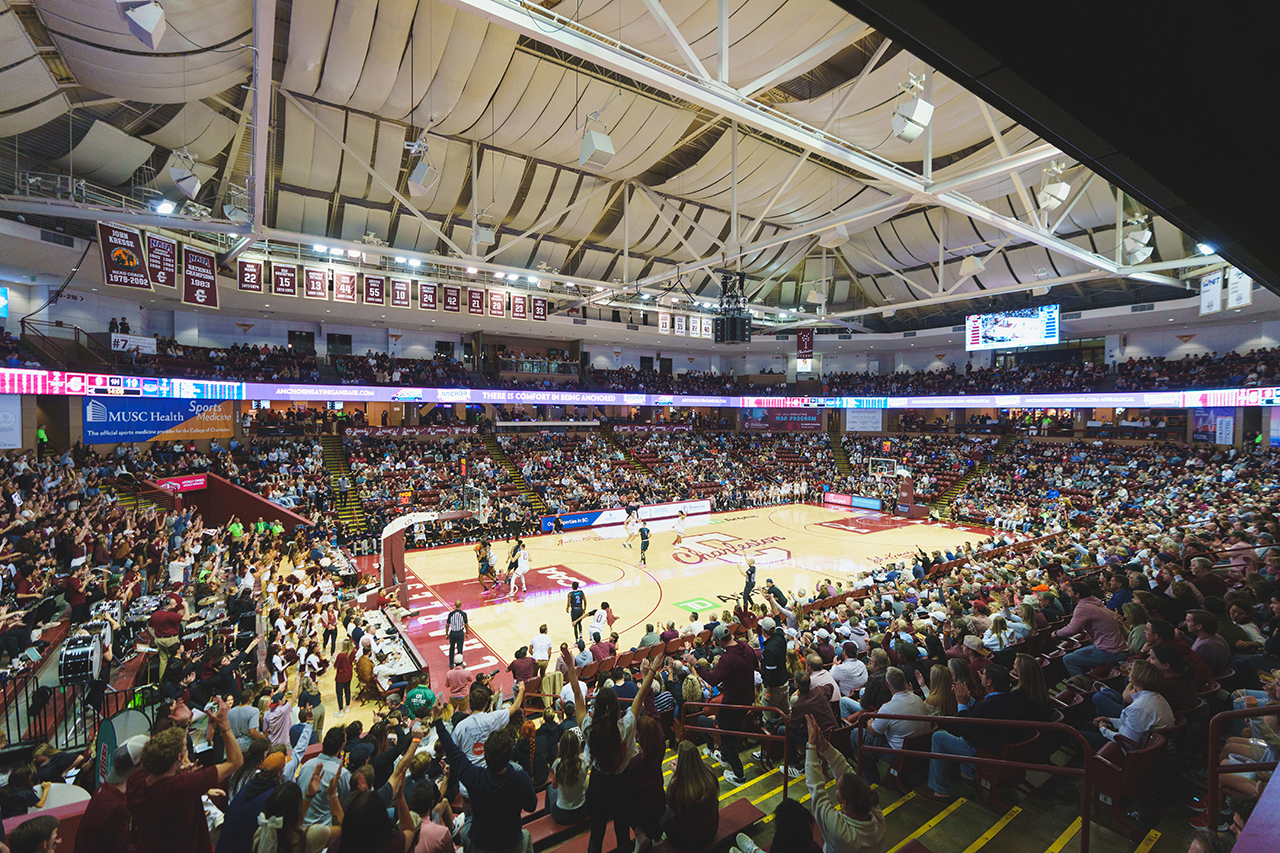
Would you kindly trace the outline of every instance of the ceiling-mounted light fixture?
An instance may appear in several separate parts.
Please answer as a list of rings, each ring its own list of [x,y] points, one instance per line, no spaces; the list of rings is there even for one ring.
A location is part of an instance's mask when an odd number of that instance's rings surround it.
[[[343,255],[345,250],[340,247],[333,247],[328,250],[331,255]]]
[[[922,99],[920,95],[923,91],[924,78],[910,73],[908,82],[900,84],[901,91],[912,95],[912,99],[895,107],[891,122],[893,134],[898,138],[906,142],[911,142],[918,138],[931,121],[934,108],[932,104]]]
[[[249,221],[249,213],[234,204],[228,203],[223,206],[224,217],[229,220],[243,225]]]
[[[170,166],[168,172],[171,179],[180,192],[189,199],[195,200],[199,194],[202,185],[200,180],[194,173],[195,159],[185,149],[173,152],[177,162]]]
[[[1197,243],[1196,248],[1197,253],[1203,256],[1208,256],[1216,253],[1216,249],[1212,245],[1205,243]]]
[[[394,263],[403,265],[407,263],[407,258],[403,257],[394,257]]]
[[[321,244],[313,244],[313,251],[323,254],[328,252],[327,247]]]
[[[418,258],[411,258],[408,263],[410,267],[416,267],[420,266],[421,262]]]
[[[117,6],[124,18],[132,34],[152,50],[157,50],[160,42],[165,34],[167,27],[164,10],[159,3],[146,0],[116,0]]]
[[[152,203],[156,212],[161,215],[168,215],[174,212],[175,208],[175,204],[167,199],[161,198]]]

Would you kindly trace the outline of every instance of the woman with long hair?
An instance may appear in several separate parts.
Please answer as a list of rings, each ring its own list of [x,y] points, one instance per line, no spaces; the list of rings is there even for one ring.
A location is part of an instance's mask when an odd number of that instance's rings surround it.
[[[560,735],[557,758],[551,768],[546,795],[548,810],[554,821],[562,825],[571,825],[579,823],[587,818],[586,793],[588,766],[583,756],[582,743],[577,729],[571,729]]]
[[[354,671],[355,654],[353,642],[348,638],[342,641],[342,651],[334,658],[335,683],[338,705],[338,710],[335,716],[339,719],[345,717],[345,707],[351,704],[351,682]]]
[[[654,676],[664,663],[661,652],[652,662],[635,697],[624,714],[620,714],[618,697],[612,688],[605,687],[598,691],[589,714],[572,655],[562,652],[569,674],[571,687],[575,701],[575,715],[586,742],[586,755],[592,769],[587,794],[591,828],[587,853],[601,853],[605,833],[609,822],[613,821],[618,849],[625,850],[630,847],[628,796],[626,792],[627,772],[631,759],[639,752],[635,740],[636,721]]]
[[[1003,651],[1015,641],[1015,636],[1003,615],[998,614],[992,617],[990,626],[983,636],[983,644],[986,648],[994,653]]]
[[[1016,654],[1012,673],[1017,681],[1013,692],[1021,698],[1027,713],[1026,719],[1037,720],[1050,720],[1053,716],[1053,710],[1050,705],[1050,699],[1040,664],[1035,658],[1027,654]]]
[[[963,658],[952,658],[947,662],[953,678],[953,685],[962,683],[968,688],[969,694],[975,701],[983,697],[985,693],[975,677],[968,663]]]
[[[665,810],[663,791],[663,778],[662,761],[665,750],[665,740],[661,725],[652,717],[642,716],[637,720],[637,744],[640,751],[638,756],[632,760],[629,772],[632,791],[631,821],[637,841],[636,851],[646,850],[659,840],[662,833],[660,822]]]
[[[331,795],[332,827],[319,824],[304,827],[302,822],[311,801],[320,792],[323,769],[317,766],[309,781],[306,796],[296,782],[286,780],[268,796],[262,808],[259,826],[254,835],[253,853],[319,853],[341,837],[344,814],[337,797],[337,773],[327,792]]]
[[[661,820],[661,827],[675,848],[681,850],[697,850],[709,844],[717,834],[719,806],[718,799],[719,779],[706,765],[696,746],[687,740],[680,744],[672,776],[666,794],[667,809]]]
[[[530,778],[536,791],[541,791],[547,786],[549,770],[546,744],[545,740],[537,737],[537,724],[531,720],[526,720],[522,725],[512,727],[513,737],[513,758]]]
[[[1145,606],[1135,601],[1129,601],[1122,606],[1122,624],[1128,631],[1129,654],[1134,655],[1140,655],[1145,644],[1145,630],[1149,616]]]
[[[935,665],[931,668],[929,684],[925,686],[923,674],[918,672],[917,677],[923,691],[930,715],[939,716],[957,716],[958,708],[953,689],[954,678],[951,671],[947,666]]]

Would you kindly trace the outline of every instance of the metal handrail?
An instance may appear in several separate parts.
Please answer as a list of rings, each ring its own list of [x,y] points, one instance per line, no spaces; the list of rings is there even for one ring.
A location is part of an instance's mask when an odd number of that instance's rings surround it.
[[[1280,711],[1280,705],[1260,705],[1255,707],[1221,712],[1211,718],[1208,728],[1208,764],[1207,768],[1208,784],[1205,800],[1205,819],[1207,828],[1215,828],[1218,822],[1220,791],[1220,776],[1257,771],[1275,770],[1279,763],[1275,761],[1243,764],[1232,764],[1224,771],[1218,757],[1222,725],[1233,720],[1273,715]]]
[[[784,766],[790,764],[785,751],[789,742],[787,729],[789,724],[787,717],[780,709],[770,706],[722,704],[718,702],[698,701],[688,701],[681,706],[680,713],[682,729],[687,732],[702,732],[712,734],[723,734],[723,729],[687,725],[685,721],[688,709],[692,706],[707,708],[751,711],[755,710],[779,715],[782,719],[782,734],[734,732],[744,738],[750,737],[757,740],[780,741],[784,744],[783,762]],[[787,799],[788,795],[787,791],[789,775],[784,769],[782,792],[783,799]]]
[[[1048,773],[1052,775],[1078,776],[1082,779],[1081,802],[1080,853],[1088,853],[1090,844],[1090,828],[1093,805],[1094,750],[1081,733],[1065,723],[1051,722],[920,715],[883,714],[876,712],[861,712],[854,724],[855,728],[865,730],[873,719],[925,722],[941,726],[949,723],[997,727],[1030,729],[1039,732],[1058,731],[1066,733],[1079,744],[1084,758],[1082,768],[1060,767],[1049,762],[1035,764],[974,756],[950,755],[924,751],[872,746],[862,740],[858,748],[857,772],[861,775],[863,751],[869,751],[875,754],[910,756],[961,763]]]

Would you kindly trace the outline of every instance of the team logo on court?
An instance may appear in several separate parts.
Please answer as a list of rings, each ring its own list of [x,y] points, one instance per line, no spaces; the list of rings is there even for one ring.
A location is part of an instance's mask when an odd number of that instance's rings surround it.
[[[788,549],[770,546],[786,541],[786,537],[776,536],[748,539],[720,533],[706,533],[686,537],[680,547],[673,552],[672,556],[677,562],[687,565],[694,565],[717,559],[733,563],[741,563],[748,557],[754,557],[757,563],[772,563],[785,561],[792,556]]]

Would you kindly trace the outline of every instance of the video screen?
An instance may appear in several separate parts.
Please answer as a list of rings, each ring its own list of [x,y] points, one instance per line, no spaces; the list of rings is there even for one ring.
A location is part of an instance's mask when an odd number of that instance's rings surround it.
[[[966,351],[1058,344],[1059,340],[1059,305],[1055,304],[1031,308],[988,314],[966,316]]]

